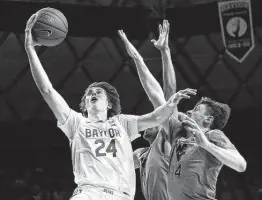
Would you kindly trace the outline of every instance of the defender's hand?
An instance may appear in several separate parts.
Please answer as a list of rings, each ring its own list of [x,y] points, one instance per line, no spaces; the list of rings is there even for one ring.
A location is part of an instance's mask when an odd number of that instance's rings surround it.
[[[188,117],[186,117],[182,122],[187,132],[193,135],[198,146],[200,146],[204,148],[207,148],[210,143],[205,134],[194,120]]]
[[[171,107],[177,106],[177,104],[181,101],[179,100],[186,99],[190,99],[190,96],[188,95],[196,95],[197,91],[198,90],[192,89],[184,89],[186,90],[181,90],[176,93],[172,96],[170,98],[168,101],[168,106]]]
[[[155,47],[161,51],[166,50],[164,49],[169,49],[168,41],[169,39],[169,32],[170,26],[168,21],[166,20],[163,21],[163,26],[159,25],[159,37],[157,41],[153,39],[153,40],[150,41],[154,44]]]

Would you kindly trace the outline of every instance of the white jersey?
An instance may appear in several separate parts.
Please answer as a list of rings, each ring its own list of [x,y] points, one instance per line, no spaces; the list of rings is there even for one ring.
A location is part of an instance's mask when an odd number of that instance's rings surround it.
[[[136,182],[136,177],[133,159],[133,152],[131,144],[131,141],[139,137],[137,121],[138,116],[128,115],[118,115],[111,118],[104,122],[91,122],[81,114],[71,110],[68,119],[63,125],[58,122],[58,127],[69,137],[72,155],[73,170],[75,178],[75,183],[79,186],[86,185],[90,185],[99,187],[103,187],[129,194],[133,198],[135,194]],[[71,138],[68,136],[73,135]]]

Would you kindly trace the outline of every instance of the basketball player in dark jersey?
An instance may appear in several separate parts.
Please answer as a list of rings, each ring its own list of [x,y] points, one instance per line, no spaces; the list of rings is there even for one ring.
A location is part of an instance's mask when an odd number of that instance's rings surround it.
[[[146,199],[147,200],[153,200],[168,199],[167,183],[168,179],[167,174],[171,146],[167,138],[167,134],[161,126],[148,129],[144,132],[143,137],[150,143],[150,147],[135,149],[134,156],[135,167],[140,169],[140,176],[142,191]],[[160,50],[162,58],[163,68],[163,80],[164,94],[161,87],[157,81],[152,75],[144,63],[143,59],[133,45],[128,40],[124,34],[120,35],[126,46],[128,54],[134,59],[136,65],[140,80],[146,93],[153,105],[155,110],[159,106],[165,103],[165,98],[167,99],[176,92],[176,80],[168,44],[169,25],[168,21],[164,20],[163,25],[159,25],[159,37],[158,41],[152,40],[155,47]]]
[[[195,199],[200,200],[215,199],[217,177],[223,165],[225,165],[239,172],[245,171],[246,167],[246,162],[234,146],[221,130],[223,129],[227,122],[230,114],[230,109],[228,105],[217,102],[207,98],[202,98],[196,105],[194,109],[187,112],[186,114],[177,112],[177,108],[174,108],[173,115],[169,120],[169,130],[167,133],[169,137],[172,147],[168,172],[168,190],[171,199],[178,200],[184,200]],[[146,79],[152,79],[152,76],[148,70],[144,74]],[[155,86],[151,87],[154,89],[159,87]]]
[[[179,113],[177,118],[174,114],[169,122],[170,128],[169,132],[171,139],[172,150],[171,151],[168,175],[168,181],[169,193],[172,199],[181,200],[186,200],[193,199],[200,200],[215,199],[217,178],[223,165],[225,165],[239,172],[245,171],[246,167],[246,162],[234,146],[221,130],[223,129],[227,122],[230,114],[230,109],[228,105],[214,101],[209,98],[202,98],[196,105],[193,110],[188,111],[186,114]]]

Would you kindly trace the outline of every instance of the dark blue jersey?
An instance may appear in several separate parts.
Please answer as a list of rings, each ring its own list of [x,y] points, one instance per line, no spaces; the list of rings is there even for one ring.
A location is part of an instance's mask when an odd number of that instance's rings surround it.
[[[170,134],[174,134],[172,144],[172,148],[170,158],[170,162],[168,176],[168,186],[171,199],[178,200],[210,200],[215,199],[217,178],[220,171],[222,167],[222,163],[215,157],[207,151],[201,147],[197,145],[193,136],[189,136],[179,120],[172,118],[170,121]],[[209,141],[220,147],[224,148],[228,148],[235,149],[234,145],[232,144],[222,131],[218,130],[211,130],[205,133]]]

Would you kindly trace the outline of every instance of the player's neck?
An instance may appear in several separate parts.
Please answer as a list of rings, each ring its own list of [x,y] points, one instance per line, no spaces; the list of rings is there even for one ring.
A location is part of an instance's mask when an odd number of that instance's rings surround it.
[[[203,133],[205,133],[209,131],[211,129],[208,127],[200,127]]]
[[[148,139],[147,141],[149,142],[150,146],[151,146],[154,140],[152,139]]]
[[[100,111],[92,112],[92,111],[88,113],[88,120],[92,121],[93,122],[102,121],[106,121],[107,119],[107,111]]]
[[[202,131],[204,133],[208,132],[210,129],[210,128],[209,124],[202,122],[204,123],[197,123],[199,127]]]

